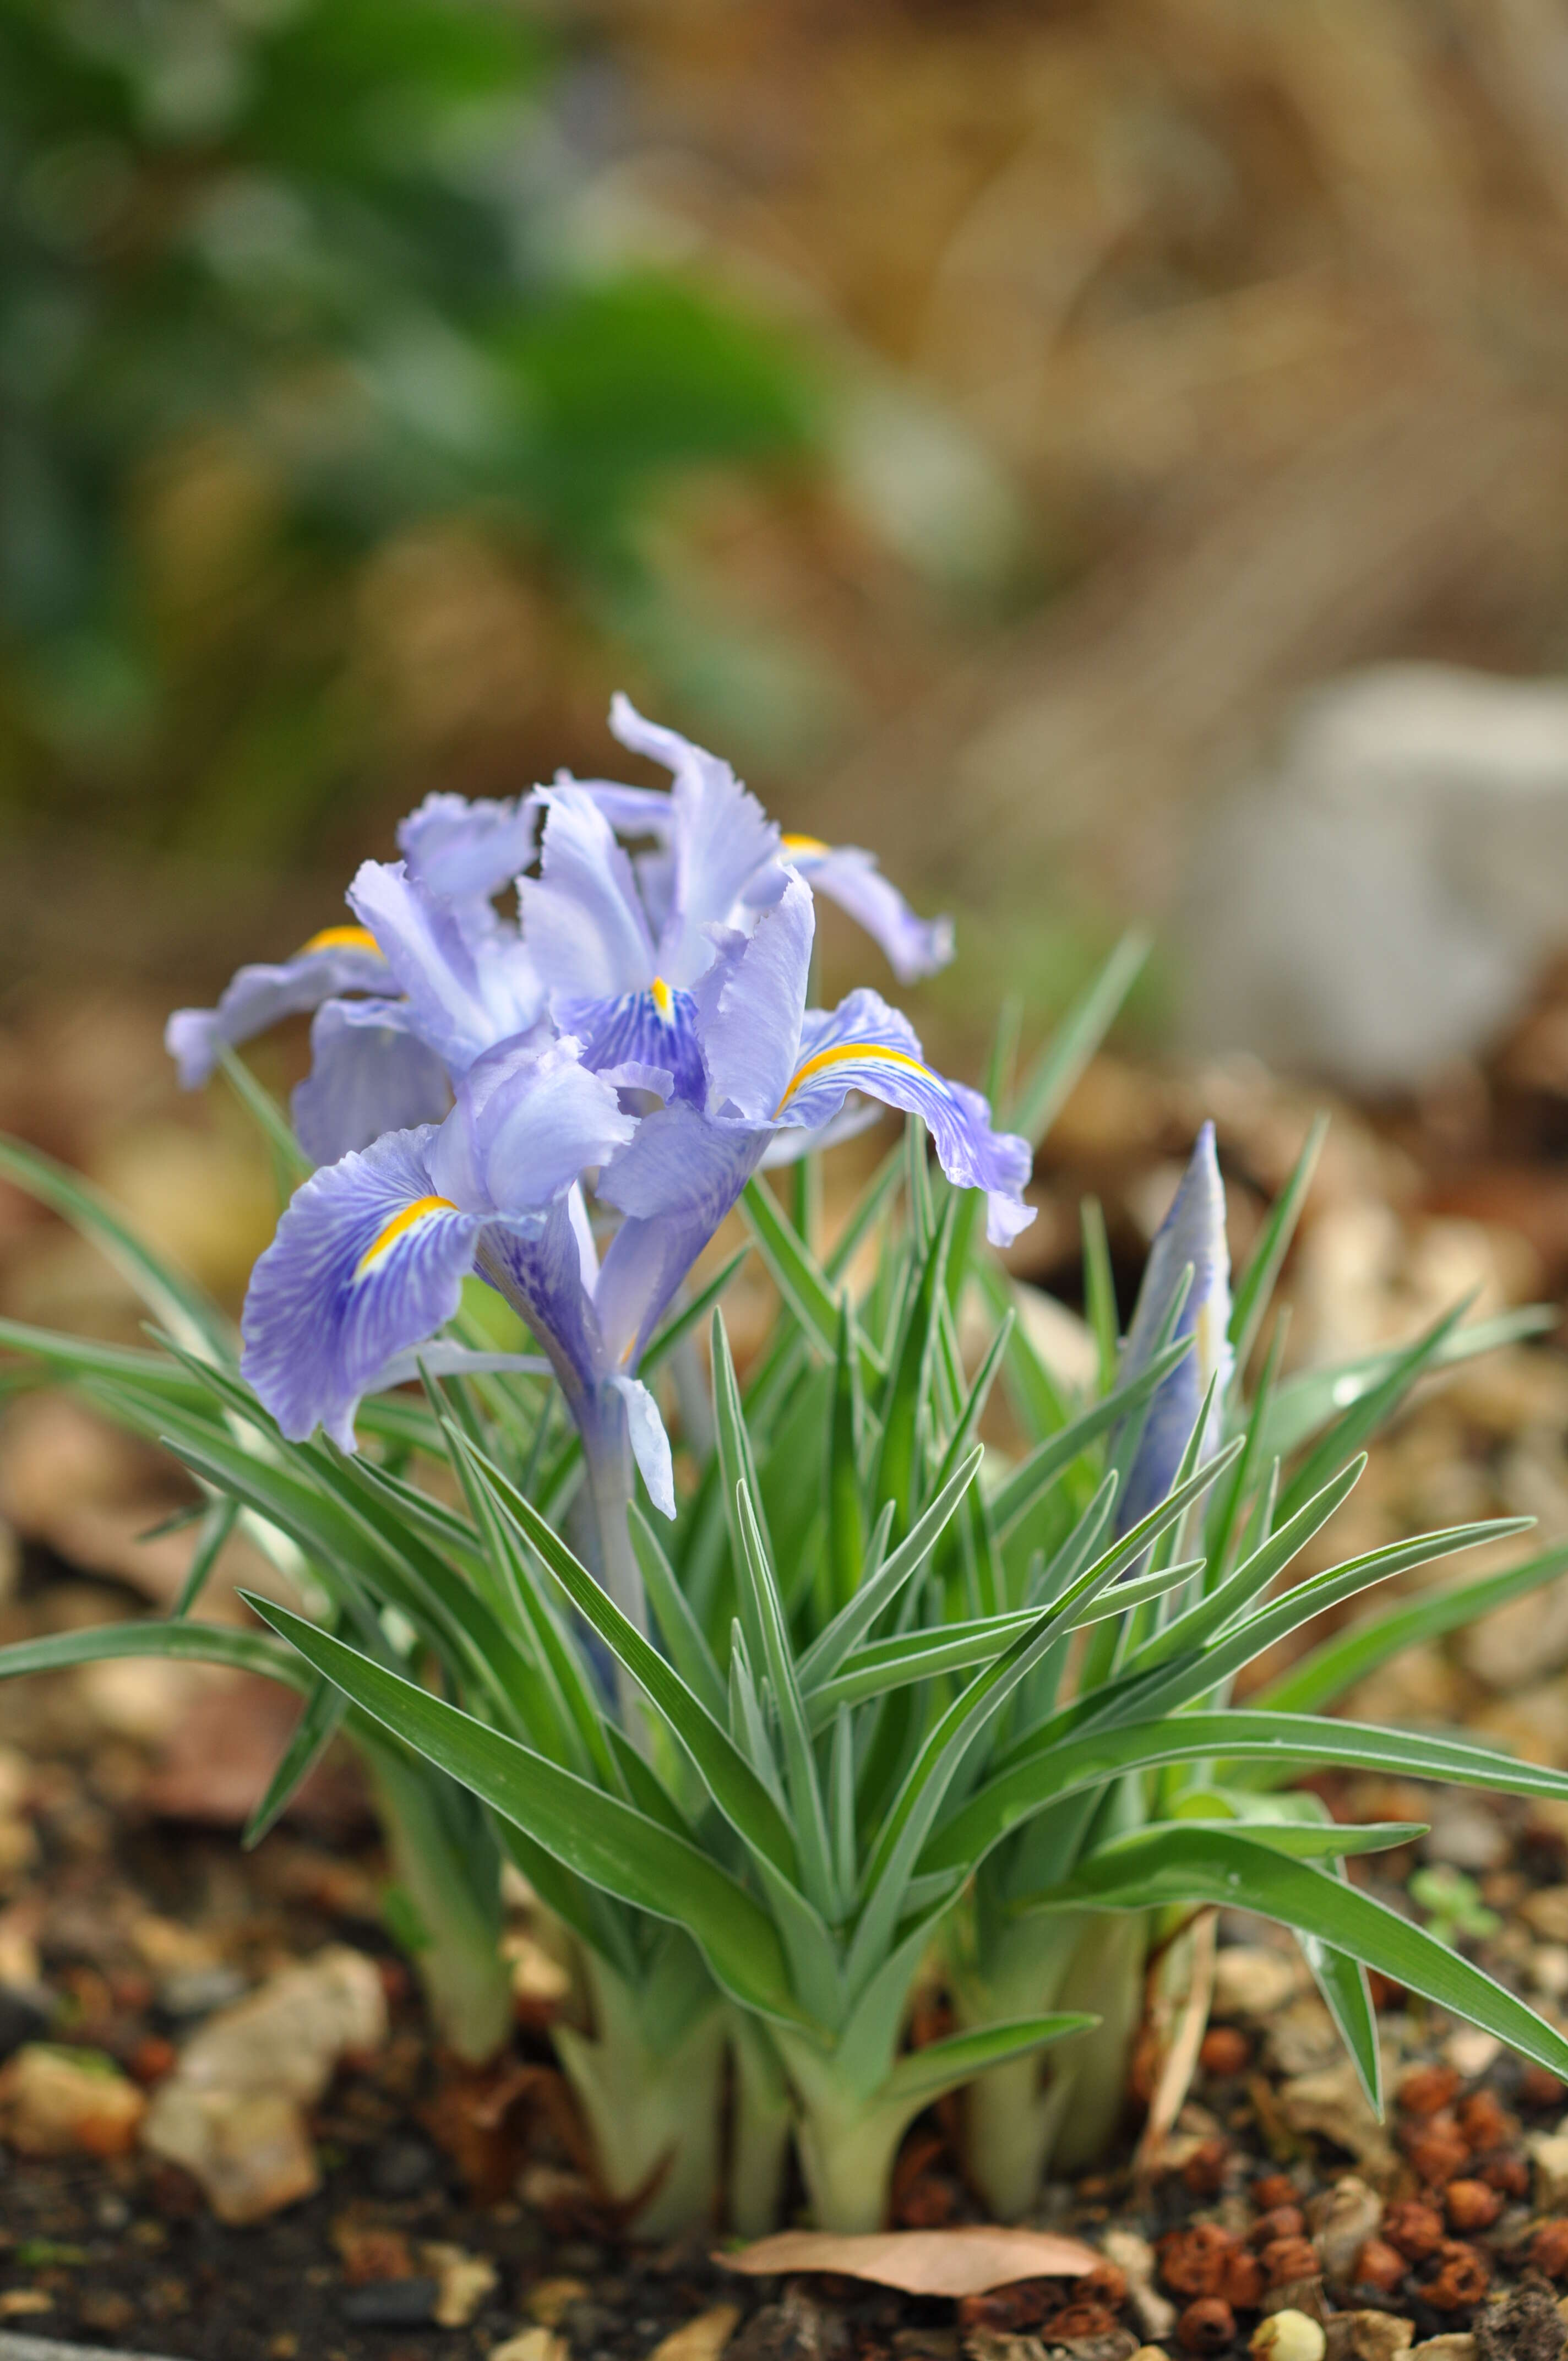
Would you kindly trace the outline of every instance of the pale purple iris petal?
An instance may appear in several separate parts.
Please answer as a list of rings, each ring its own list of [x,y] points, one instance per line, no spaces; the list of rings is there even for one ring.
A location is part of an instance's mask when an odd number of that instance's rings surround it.
[[[487,903],[513,883],[532,860],[538,822],[532,796],[501,801],[484,799],[472,801],[454,793],[433,793],[398,828],[398,842],[411,874],[428,891],[448,901]]]
[[[557,1199],[541,1217],[488,1222],[478,1243],[478,1271],[520,1311],[549,1358],[576,1416],[581,1421],[584,1408],[599,1379],[604,1356],[594,1301],[585,1285],[581,1248],[568,1196]]]
[[[567,1037],[547,1041],[539,1034],[499,1047],[474,1063],[460,1090],[457,1104],[430,1153],[439,1192],[505,1214],[534,1213],[575,1186],[583,1169],[603,1163],[632,1139],[636,1119],[621,1112],[615,1086],[580,1064],[576,1041]]]
[[[872,854],[854,846],[823,847],[785,838],[784,855],[816,892],[827,895],[858,923],[881,947],[899,981],[908,983],[937,972],[950,961],[953,951],[953,927],[950,918],[921,919],[881,871]]]
[[[609,1364],[633,1367],[660,1314],[757,1167],[770,1137],[766,1129],[714,1123],[685,1104],[674,1103],[642,1118],[632,1143],[601,1173],[597,1194],[626,1215],[606,1254],[597,1290],[598,1315]]]
[[[557,1003],[556,1018],[581,1038],[583,1064],[624,1084],[661,1071],[666,1078],[660,1093],[701,1104],[707,1088],[696,1005],[689,993],[666,991],[663,997],[644,990],[609,1002]]]
[[[355,1448],[354,1416],[359,1400],[398,1355],[433,1335],[456,1310],[482,1223],[479,1217],[426,1201],[441,1195],[433,1186],[428,1159],[436,1133],[427,1128],[390,1135],[313,1175],[296,1193],[252,1275],[242,1323],[243,1374],[290,1440],[303,1441],[319,1423],[345,1452]]]
[[[609,823],[590,798],[574,787],[548,791],[539,880],[522,879],[519,888],[525,943],[553,994],[567,1000],[606,1000],[652,984],[657,972],[652,939],[644,917],[630,861],[616,841]]]
[[[411,1031],[407,1004],[381,999],[323,1002],[312,1023],[312,1071],[292,1093],[291,1113],[295,1132],[313,1164],[330,1165],[350,1151],[364,1149],[383,1134],[440,1122],[451,1104],[452,1093],[443,1060]]]
[[[654,1506],[668,1519],[674,1519],[675,1510],[672,1454],[668,1438],[656,1401],[646,1385],[637,1379],[621,1375],[609,1380],[625,1403],[630,1446]]]
[[[671,843],[675,873],[670,911],[659,944],[660,971],[672,983],[689,984],[711,961],[707,927],[728,921],[756,873],[777,862],[779,831],[726,763],[669,729],[647,721],[619,692],[611,702],[610,729],[622,743],[673,771]]]
[[[181,1087],[199,1088],[211,1077],[225,1047],[236,1047],[290,1016],[312,1012],[326,1000],[345,993],[385,994],[391,980],[388,966],[374,944],[338,944],[307,947],[284,963],[244,965],[235,975],[213,1010],[183,1009],[172,1013],[166,1025],[165,1045],[177,1064]]]
[[[703,1047],[709,1076],[709,1109],[717,1115],[772,1126],[796,1067],[815,924],[811,895],[801,880],[791,877],[775,908],[764,913],[750,940],[732,956],[726,952],[725,974],[704,1029]]]
[[[988,1104],[980,1093],[939,1075],[926,1063],[918,1038],[905,1018],[870,990],[853,992],[828,1016],[814,1016],[801,1031],[798,1064],[775,1112],[782,1122],[815,1127],[833,1118],[851,1089],[920,1116],[928,1127],[943,1170],[956,1185],[981,1188],[987,1195],[987,1235],[997,1246],[1006,1246],[1036,1215],[1021,1198],[1033,1163],[1026,1141],[992,1129]]]
[[[760,1170],[775,1170],[797,1162],[806,1155],[826,1151],[861,1135],[883,1118],[887,1108],[881,1103],[863,1099],[852,1094],[839,1114],[816,1129],[781,1128],[773,1134],[762,1158]]]
[[[1228,1336],[1231,1307],[1224,1195],[1212,1123],[1203,1124],[1178,1193],[1152,1245],[1120,1364],[1121,1379],[1133,1378],[1150,1358],[1185,1270],[1190,1266],[1193,1277],[1172,1336],[1191,1336],[1194,1346],[1159,1387],[1149,1408],[1139,1446],[1117,1506],[1117,1530],[1126,1532],[1162,1500],[1175,1477],[1212,1378],[1220,1378],[1209,1428],[1200,1444],[1200,1462],[1212,1457],[1221,1440],[1222,1406],[1234,1361]]]
[[[455,1078],[491,1047],[528,1030],[542,1012],[543,994],[529,955],[515,933],[500,927],[477,939],[466,929],[456,908],[422,887],[402,863],[367,862],[358,871],[349,895],[351,906],[379,944],[397,983],[408,998],[411,1028],[443,1057]]]
[[[556,772],[554,784],[556,788],[571,788],[591,798],[616,831],[628,836],[666,837],[673,824],[674,804],[668,789],[633,786],[602,779],[580,779],[564,769]]]

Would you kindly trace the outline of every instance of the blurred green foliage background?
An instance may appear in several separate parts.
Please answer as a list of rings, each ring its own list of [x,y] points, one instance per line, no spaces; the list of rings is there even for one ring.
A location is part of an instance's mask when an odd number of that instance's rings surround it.
[[[649,485],[694,461],[790,465],[812,441],[810,371],[788,341],[669,271],[584,272],[552,247],[548,105],[558,46],[515,8],[483,0],[4,0],[0,7],[0,603],[5,796],[12,810],[80,815],[159,844],[287,864],[369,785],[375,696],[353,670],[376,556],[433,520],[473,519],[470,566],[517,604],[511,660],[521,681],[542,653],[527,610],[530,582],[585,636],[683,661],[639,522]]]
[[[1562,669],[1568,642],[1568,36],[1553,0],[0,0],[0,982],[67,969],[193,989],[332,916],[346,869],[430,786],[507,792],[561,763],[603,771],[612,686],[730,754],[789,825],[876,845],[917,899],[956,910],[967,956],[940,988],[940,1008],[967,1028],[1006,978],[1043,1009],[1129,915],[1168,911],[1179,891],[1194,805],[1257,753],[1302,685],[1369,660],[1432,656],[1525,674]]]

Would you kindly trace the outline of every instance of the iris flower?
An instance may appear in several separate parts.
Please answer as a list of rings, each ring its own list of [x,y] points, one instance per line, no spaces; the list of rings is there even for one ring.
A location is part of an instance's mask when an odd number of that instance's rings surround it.
[[[1223,1185],[1218,1164],[1212,1123],[1203,1123],[1180,1185],[1150,1250],[1119,1369],[1123,1381],[1135,1378],[1165,1339],[1161,1336],[1183,1277],[1190,1269],[1190,1283],[1168,1340],[1190,1336],[1192,1348],[1162,1382],[1154,1395],[1115,1516],[1118,1533],[1127,1532],[1163,1499],[1174,1480],[1212,1380],[1219,1378],[1206,1431],[1199,1443],[1199,1465],[1211,1458],[1222,1441],[1223,1401],[1234,1361],[1228,1333],[1232,1307]]]
[[[334,1148],[296,1194],[254,1273],[243,1320],[246,1377],[292,1440],[320,1426],[348,1451],[362,1395],[408,1374],[456,1310],[464,1279],[475,1271],[511,1301],[548,1357],[582,1437],[607,1585],[629,1613],[640,1614],[640,1587],[625,1526],[633,1456],[663,1512],[674,1513],[669,1442],[637,1366],[662,1313],[754,1170],[785,1146],[835,1137],[852,1104],[878,1102],[920,1115],[951,1180],[985,1191],[989,1235],[1003,1246],[1034,1216],[1021,1197],[1031,1162],[1025,1142],[993,1131],[984,1099],[931,1069],[910,1025],[872,991],[854,991],[832,1012],[806,1008],[815,914],[807,872],[728,766],[617,703],[618,730],[675,771],[670,794],[567,780],[512,806],[433,796],[400,831],[400,862],[363,864],[350,891],[358,967],[318,976],[319,947],[275,972],[274,1002],[296,1009],[316,995],[315,1066],[294,1100],[307,1148]],[[181,1012],[170,1043],[242,1038],[264,1000],[238,978],[215,1012]],[[499,916],[494,899],[531,851],[538,830],[537,873],[519,877],[517,921]],[[590,1195],[615,1227],[601,1265],[587,1209]],[[904,907],[885,886],[882,917]]]

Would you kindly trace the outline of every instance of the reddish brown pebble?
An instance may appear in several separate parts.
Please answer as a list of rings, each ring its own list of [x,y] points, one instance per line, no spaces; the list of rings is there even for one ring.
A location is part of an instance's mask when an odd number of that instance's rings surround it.
[[[1262,2248],[1259,2261],[1271,2288],[1318,2275],[1320,2268],[1319,2259],[1310,2240],[1300,2236],[1283,2236],[1271,2241]]]
[[[1243,2248],[1236,2250],[1227,2261],[1217,2293],[1235,2310],[1254,2309],[1260,2302],[1266,2281],[1266,2272],[1263,2261],[1254,2254]],[[1316,2270],[1315,2256],[1311,2268]]]
[[[1233,2077],[1244,2071],[1251,2059],[1251,2044],[1246,2035],[1234,2026],[1212,2026],[1204,2037],[1200,2048],[1198,2062],[1204,2072],[1219,2077]]]
[[[1381,2239],[1409,2261],[1418,2261],[1437,2252],[1444,2238],[1443,2221],[1434,2208],[1418,2201],[1398,2201],[1386,2207],[1381,2226]]]
[[[1084,2274],[1074,2282],[1074,2304],[1091,2303],[1105,2307],[1113,2312],[1118,2311],[1125,2300],[1127,2290],[1125,2275],[1118,2266],[1102,2257]]]
[[[1473,2154],[1506,2147],[1519,2135],[1519,2124],[1503,2107],[1494,2092],[1486,2090],[1475,2092],[1462,2102],[1456,2111],[1457,2129]]]
[[[1568,2088],[1560,2079],[1540,2065],[1532,2063],[1526,2066],[1520,2077],[1518,2091],[1520,2104],[1535,2110],[1557,2109],[1563,2105]]]
[[[1523,2157],[1514,2154],[1503,2154],[1487,2159],[1479,2169],[1479,2178],[1489,2187],[1510,2198],[1523,2199],[1529,2196],[1531,2185],[1530,2169]]]
[[[1444,2209],[1450,2227],[1462,2237],[1490,2228],[1502,2211],[1503,2198],[1499,2191],[1480,2180],[1462,2179],[1450,2182],[1444,2195]]]
[[[1238,2250],[1238,2242],[1233,2235],[1215,2224],[1201,2223],[1168,2234],[1158,2242],[1159,2273],[1172,2292],[1190,2297],[1208,2297],[1217,2295],[1229,2260]]]
[[[1431,2279],[1422,2280],[1420,2292],[1432,2308],[1440,2312],[1463,2311],[1483,2301],[1489,2284],[1489,2269],[1480,2255],[1468,2246],[1446,2240],[1439,2249],[1437,2273]]]
[[[1119,2323],[1114,2311],[1102,2304],[1080,2302],[1073,2304],[1049,2319],[1044,2325],[1041,2341],[1058,2344],[1071,2340],[1113,2336],[1118,2330]]]
[[[1247,2234],[1250,2243],[1260,2249],[1276,2239],[1299,2238],[1305,2235],[1306,2225],[1304,2214],[1297,2205],[1285,2203],[1274,2207],[1259,2216]]]
[[[1231,2306],[1219,2297],[1208,2296],[1190,2302],[1179,2316],[1177,2325],[1177,2339],[1184,2352],[1197,2356],[1212,2355],[1223,2351],[1235,2338],[1235,2321]]]
[[[1299,2192],[1288,2174],[1272,2173],[1261,2177],[1252,2185],[1251,2195],[1253,2203],[1262,2213],[1281,2206],[1296,2206],[1299,2201]]]
[[[1470,2161],[1470,2144],[1456,2131],[1452,2119],[1439,2114],[1407,2136],[1402,2143],[1410,2165],[1422,2183],[1436,2190],[1458,2175]]]
[[[1430,2116],[1447,2107],[1460,2088],[1460,2077],[1453,2068],[1435,2065],[1427,2065],[1414,2068],[1399,2084],[1397,2104],[1403,2113],[1417,2117]]]
[[[137,2041],[127,2061],[130,2073],[136,2081],[145,2086],[159,2081],[172,2070],[177,2054],[173,2044],[163,2037],[148,2034]]]
[[[1350,2275],[1352,2285],[1369,2288],[1383,2293],[1392,2293],[1403,2282],[1408,2268],[1406,2258],[1393,2247],[1378,2238],[1371,2238],[1364,2244],[1356,2257]]]
[[[1013,2334],[1036,2328],[1061,2301],[1058,2287],[1047,2279],[1020,2280],[959,2300],[959,2323],[965,2331]]]
[[[1218,2194],[1223,2186],[1230,2150],[1228,2141],[1217,2137],[1205,2140],[1194,2150],[1182,2168],[1181,2176],[1184,2187],[1193,2195],[1211,2196]]]
[[[1530,2245],[1529,2254],[1531,2266],[1552,2280],[1568,2279],[1568,2220],[1558,2218],[1542,2223],[1534,2233]]]

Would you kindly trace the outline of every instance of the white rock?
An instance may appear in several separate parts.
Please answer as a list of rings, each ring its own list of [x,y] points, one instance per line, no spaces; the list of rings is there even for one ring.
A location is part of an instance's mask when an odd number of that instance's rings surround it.
[[[219,2218],[236,2225],[255,2222],[313,2191],[320,2178],[304,2112],[323,2093],[345,2053],[375,2051],[387,2038],[387,2013],[382,1981],[372,1960],[345,1946],[334,1946],[277,1974],[256,1993],[211,2016],[185,2045],[173,2073],[159,2087],[142,2125],[142,2144],[155,2154],[180,2164],[198,2180]]]
[[[1323,2361],[1327,2343],[1322,2324],[1306,2313],[1288,2307],[1261,2320],[1249,2341],[1249,2350],[1263,2361]]]
[[[215,2215],[236,2227],[252,2224],[313,2193],[319,2185],[319,2167],[305,2115],[287,2092],[193,2088],[174,2075],[160,2086],[143,2127],[142,2145],[167,2161],[179,2164],[198,2180]]]
[[[1423,2341],[1409,2347],[1409,2361],[1475,2361],[1476,2341],[1472,2334],[1462,2332],[1450,2332]]]
[[[1122,2271],[1126,2281],[1128,2300],[1142,2333],[1151,2345],[1156,2345],[1174,2329],[1179,2308],[1155,2286],[1157,2258],[1151,2243],[1131,2229],[1113,2227],[1107,2230],[1101,2244],[1105,2259]]]
[[[1430,664],[1376,668],[1321,687],[1299,707],[1272,772],[1216,809],[1201,837],[1184,923],[1188,1038],[1203,1050],[1252,1049],[1277,1066],[1317,1071],[1369,1090],[1420,1082],[1449,1060],[1475,1053],[1520,1004],[1543,960],[1568,937],[1568,686],[1519,682]]]
[[[1325,2276],[1332,2281],[1345,2280],[1363,2245],[1376,2233],[1382,2216],[1382,2199],[1355,2175],[1345,2175],[1310,2209],[1309,2219],[1318,2257]]]
[[[1373,2114],[1352,2061],[1347,2057],[1333,2067],[1295,2078],[1279,2087],[1279,2111],[1288,2127],[1298,2134],[1325,2136],[1354,2156],[1361,2164],[1381,2170],[1392,2161],[1392,2151],[1387,2134]]]
[[[1539,2214],[1560,2213],[1568,2203],[1568,2137],[1560,2131],[1555,2134],[1535,2133],[1527,2135],[1526,2147],[1531,2162],[1533,2203]]]
[[[1279,2011],[1303,1985],[1304,1971],[1297,1954],[1260,1945],[1222,1946],[1216,1956],[1212,2014],[1219,2018],[1237,2017],[1250,2022],[1264,2019]]]

